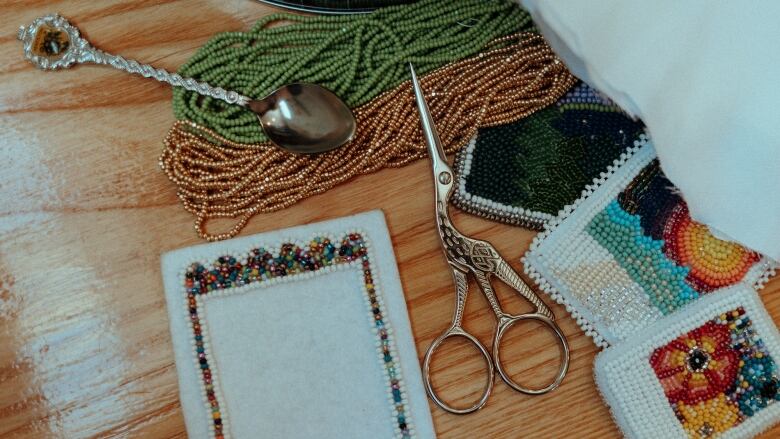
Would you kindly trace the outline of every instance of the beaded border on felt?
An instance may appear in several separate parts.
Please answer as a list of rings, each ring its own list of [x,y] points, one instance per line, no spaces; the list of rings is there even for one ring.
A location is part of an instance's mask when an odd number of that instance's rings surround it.
[[[617,159],[589,185],[583,190],[581,197],[561,210],[556,217],[544,224],[544,230],[535,236],[528,250],[521,259],[526,274],[546,293],[558,303],[564,306],[584,332],[593,339],[597,346],[603,348],[609,347],[610,343],[597,330],[595,324],[591,322],[578,311],[577,307],[564,297],[539,271],[528,259],[554,231],[560,227],[575,211],[582,204],[611,179],[618,172],[625,173],[636,172],[646,165],[645,161],[655,156],[653,147],[647,135],[643,134],[634,142],[634,146],[629,148]],[[779,264],[763,257],[758,263],[764,266],[761,273],[751,286],[757,290],[761,289],[769,279],[775,274]]]
[[[598,354],[595,361],[594,376],[599,391],[609,407],[611,415],[625,436],[633,438],[654,437],[679,437],[668,435],[674,431],[683,432],[682,424],[676,416],[650,363],[654,350],[697,328],[724,312],[742,307],[758,331],[758,335],[768,348],[770,356],[777,358],[780,353],[780,339],[777,328],[763,306],[756,291],[748,284],[742,282],[704,296],[687,307],[663,318],[663,323],[657,322],[642,335],[635,334],[631,339],[604,350]],[[728,437],[752,437],[776,423],[780,412],[780,402],[775,402],[771,408],[767,407],[722,434]],[[646,372],[640,380],[615,373],[627,368],[632,359]],[[644,425],[654,432],[650,436],[644,435],[642,430],[636,431],[637,413],[649,419],[653,426]],[[663,435],[655,428],[660,425],[668,426],[666,420],[679,429],[666,430],[667,435]],[[640,401],[645,405],[638,412],[632,411],[630,407]]]
[[[229,431],[228,415],[224,407],[220,406],[219,401],[224,401],[215,364],[207,362],[211,356],[207,322],[197,317],[206,313],[203,307],[207,299],[247,293],[248,287],[267,286],[322,275],[339,270],[359,268],[364,281],[363,289],[371,330],[376,337],[377,356],[388,387],[387,394],[395,437],[403,439],[416,437],[408,400],[392,328],[387,316],[381,290],[378,284],[378,270],[373,262],[375,256],[366,232],[361,230],[351,230],[342,234],[342,239],[336,239],[332,233],[312,234],[309,244],[318,239],[326,240],[339,245],[346,241],[359,243],[364,252],[351,260],[339,260],[330,265],[294,273],[271,277],[262,277],[239,285],[218,288],[198,294],[187,290],[195,288],[186,286],[187,273],[196,265],[213,269],[218,267],[222,258],[234,258],[236,262],[259,253],[252,253],[262,248],[276,259],[285,247],[305,249],[307,244],[292,238],[283,240],[271,247],[255,246],[243,253],[224,254],[217,258],[217,262],[204,260],[194,260],[180,272],[180,285],[184,285],[184,301],[185,315],[192,337],[190,341],[196,370],[202,371],[199,381],[202,398],[207,412],[211,413],[209,425],[210,436],[219,439],[228,439],[232,437]],[[190,296],[196,304],[193,308]],[[194,331],[197,324],[200,331]]]
[[[546,222],[554,218],[554,216],[543,212],[528,210],[521,207],[503,204],[469,193],[466,189],[466,180],[471,171],[471,164],[478,136],[476,133],[466,146],[457,152],[453,166],[456,177],[456,188],[452,197],[452,203],[460,209],[468,213],[478,215],[490,220],[496,220],[507,224],[520,226],[535,230],[542,230]]]

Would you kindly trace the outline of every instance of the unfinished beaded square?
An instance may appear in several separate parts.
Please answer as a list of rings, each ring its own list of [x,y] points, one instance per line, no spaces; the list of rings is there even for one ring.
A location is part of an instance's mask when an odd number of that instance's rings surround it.
[[[562,208],[576,199],[586,185],[590,183],[637,140],[643,131],[642,124],[626,116],[617,106],[584,83],[579,83],[556,103],[514,123],[481,129],[456,156],[454,167],[458,181],[452,202],[462,210],[494,220],[540,230],[544,222],[553,218]]]
[[[175,251],[165,255],[163,266],[182,405],[189,436],[220,439],[264,436],[293,438],[322,437],[389,437],[406,438],[435,436],[420,375],[414,343],[383,213],[376,211],[335,220]]]
[[[559,216],[548,224],[547,230],[536,237],[524,259],[525,271],[553,298],[567,307],[584,330],[602,347],[622,340],[651,323],[708,293],[741,281],[760,289],[773,271],[776,263],[737,244],[721,240],[713,236],[706,227],[691,220],[685,203],[660,169],[651,144],[643,137],[583,193],[583,197],[565,208]]]
[[[597,356],[595,371],[597,384],[621,430],[629,438],[683,438],[702,439],[714,437],[749,438],[777,422],[780,417],[780,396],[776,358],[780,358],[780,338],[776,326],[766,312],[756,292],[749,286],[740,283],[707,296],[681,311],[664,317],[616,346],[608,348]]]

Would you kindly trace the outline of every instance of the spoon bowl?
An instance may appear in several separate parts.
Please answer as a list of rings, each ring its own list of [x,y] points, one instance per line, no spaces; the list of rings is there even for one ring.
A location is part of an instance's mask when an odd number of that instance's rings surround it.
[[[325,88],[316,84],[295,83],[282,86],[261,100],[250,100],[246,106],[257,115],[264,132],[273,143],[291,152],[303,154],[322,153],[336,148],[350,141],[354,136],[356,128],[356,121],[351,111],[337,95]]]

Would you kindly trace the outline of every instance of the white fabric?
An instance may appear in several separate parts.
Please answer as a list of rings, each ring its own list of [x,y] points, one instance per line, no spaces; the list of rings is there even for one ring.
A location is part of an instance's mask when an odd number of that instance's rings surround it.
[[[550,43],[575,74],[607,95],[628,112],[642,119],[648,128],[665,173],[682,192],[694,219],[710,226],[713,232],[735,240],[780,261],[780,124],[777,108],[780,103],[780,57],[775,56],[780,40],[780,26],[776,25],[780,12],[780,1],[760,0],[751,2],[692,0],[683,2],[672,0],[602,0],[598,1],[520,0]]]
[[[275,283],[263,281],[200,296],[199,318],[209,339],[209,364],[219,380],[218,398],[231,438],[279,437],[290,438],[330,437],[349,438],[390,438],[397,434],[386,377],[372,328],[373,317],[368,307],[360,263],[314,275],[290,275]],[[369,241],[373,277],[384,303],[385,319],[392,329],[407,402],[407,418],[418,438],[431,438],[435,436],[392,246],[382,211],[373,211],[359,215],[173,251],[163,256],[163,273],[180,389],[180,397],[189,436],[193,438],[209,438],[210,413],[203,401],[201,375],[196,368],[182,276],[183,270],[195,261],[208,265],[222,255],[238,255],[260,246],[275,247],[284,242],[307,243],[315,235],[339,239],[350,231],[358,231]]]

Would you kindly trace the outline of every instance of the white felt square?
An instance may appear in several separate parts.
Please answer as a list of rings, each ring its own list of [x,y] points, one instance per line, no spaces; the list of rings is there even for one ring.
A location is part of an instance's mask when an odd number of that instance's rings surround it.
[[[274,437],[297,438],[324,437],[356,438],[375,437],[399,437],[401,431],[387,367],[382,353],[360,260],[320,269],[223,289],[196,296],[198,320],[192,320],[182,272],[194,262],[206,265],[223,255],[235,255],[238,260],[252,248],[276,248],[286,242],[305,244],[314,236],[330,236],[334,242],[349,233],[357,232],[365,239],[383,321],[392,343],[393,375],[398,377],[407,428],[412,437],[435,437],[391,244],[382,213],[374,211],[355,216],[179,250],[166,254],[163,259],[164,277],[180,386],[181,401],[190,438],[215,437],[212,408],[206,398],[204,381],[193,339],[193,321],[199,325],[210,370],[224,436],[240,438]]]
[[[215,362],[219,369],[222,392],[231,416],[231,432],[237,437],[255,437],[259,431],[268,437],[307,438],[319,436],[322,424],[340,425],[340,437],[362,437],[369,430],[378,437],[394,437],[393,425],[388,420],[387,390],[382,370],[375,354],[375,337],[367,329],[370,324],[361,286],[362,278],[359,266],[345,271],[338,271],[293,283],[282,283],[265,288],[258,285],[238,295],[207,297],[204,301],[205,314]],[[292,414],[298,414],[298,422],[268,422],[285,419]]]

